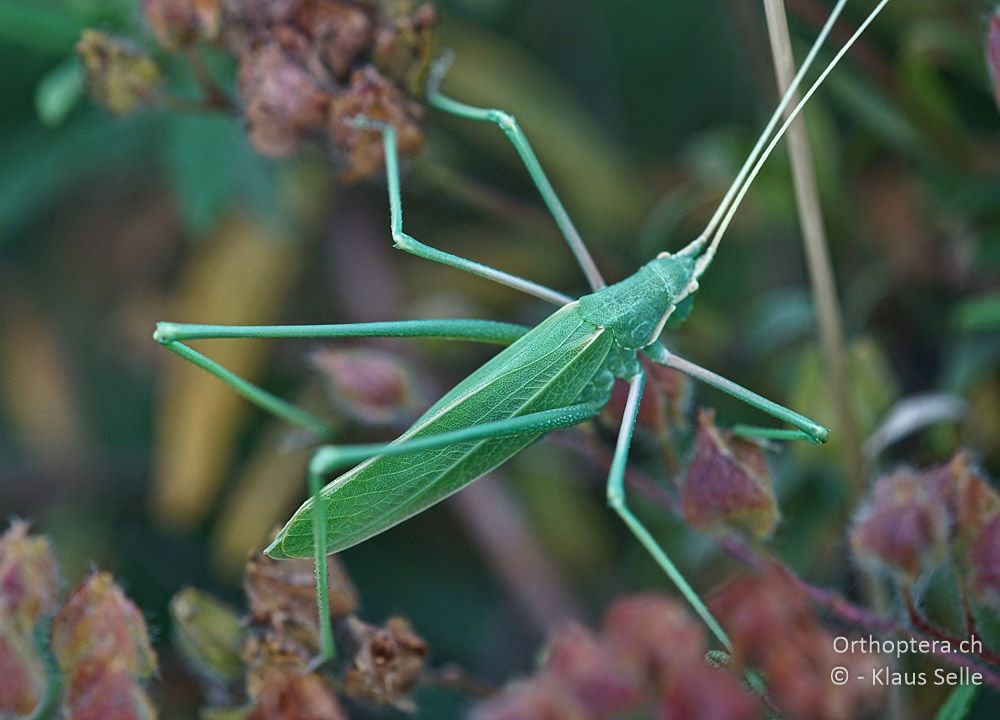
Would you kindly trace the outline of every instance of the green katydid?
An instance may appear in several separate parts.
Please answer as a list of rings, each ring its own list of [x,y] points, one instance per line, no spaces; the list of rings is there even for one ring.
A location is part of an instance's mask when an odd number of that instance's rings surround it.
[[[626,463],[645,380],[638,354],[703,381],[792,426],[789,430],[736,426],[735,432],[751,436],[824,442],[829,431],[820,424],[668,351],[659,338],[665,326],[678,326],[689,312],[694,295],[746,191],[789,125],[840,59],[889,1],[881,0],[793,108],[789,108],[806,73],[847,1],[839,0],[799,70],[703,234],[676,253],[662,252],[626,280],[607,286],[515,119],[503,111],[469,106],[446,97],[438,90],[447,63],[439,61],[430,76],[427,96],[430,106],[460,117],[497,124],[513,144],[594,291],[578,300],[530,281],[430,247],[404,233],[396,136],[393,126],[359,116],[357,126],[383,135],[393,241],[400,250],[507,285],[560,307],[535,328],[483,320],[432,320],[313,326],[229,326],[159,323],[154,338],[172,351],[225,381],[250,401],[322,438],[329,436],[326,422],[237,376],[184,343],[191,340],[225,338],[423,337],[484,342],[509,346],[448,392],[392,444],[323,445],[313,453],[308,472],[310,495],[265,551],[273,558],[312,557],[316,560],[317,599],[321,633],[320,662],[334,656],[334,646],[327,602],[326,556],[358,544],[431,506],[487,473],[550,431],[591,420],[609,400],[613,383],[619,378],[629,381],[629,392],[607,483],[607,500],[727,650],[730,639],[658,543],[627,505],[624,489]],[[324,485],[334,471],[361,463]]]

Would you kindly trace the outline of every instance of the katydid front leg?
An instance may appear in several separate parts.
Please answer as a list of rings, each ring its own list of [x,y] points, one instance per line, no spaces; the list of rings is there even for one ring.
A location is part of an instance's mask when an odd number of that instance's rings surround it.
[[[360,128],[383,133],[386,172],[390,209],[390,229],[395,247],[416,256],[470,273],[507,286],[559,306],[572,302],[573,298],[529,280],[431,247],[417,240],[403,231],[403,221],[399,164],[396,132],[391,124],[361,116],[353,118],[353,123]]]
[[[449,98],[440,91],[440,85],[451,63],[451,55],[445,54],[435,62],[430,71],[427,86],[427,101],[434,107],[444,112],[467,119],[496,124],[508,138],[518,154],[587,279],[592,289],[597,290],[607,285],[580,235],[547,177],[525,134],[514,116],[505,111],[493,108],[479,108]]]
[[[744,425],[737,426],[734,430],[738,434],[775,439],[787,439],[804,440],[817,444],[825,443],[830,431],[818,423],[788,408],[766,398],[730,380],[670,352],[661,343],[656,343],[643,351],[655,362],[677,370],[718,389],[768,414],[793,426],[796,430],[758,428]]]

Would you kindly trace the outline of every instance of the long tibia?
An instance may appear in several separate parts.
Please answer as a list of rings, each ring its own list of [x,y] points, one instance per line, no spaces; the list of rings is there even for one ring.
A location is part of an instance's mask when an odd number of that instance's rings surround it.
[[[390,230],[395,247],[410,254],[482,277],[518,290],[558,306],[572,302],[573,298],[539,284],[500,270],[430,247],[404,232],[398,151],[396,132],[390,123],[357,115],[352,121],[356,126],[369,130],[381,132],[383,136],[390,211]]]
[[[686,580],[661,546],[628,506],[624,483],[628,454],[645,382],[644,376],[640,374],[631,380],[629,393],[608,479],[607,498],[609,506],[616,512],[709,628],[713,634],[728,651],[732,652],[732,645],[728,636],[694,590]]]
[[[513,145],[592,288],[596,290],[606,285],[584,242],[547,177],[525,134],[514,116],[507,112],[493,108],[479,108],[448,98],[440,92],[440,85],[451,61],[451,55],[445,54],[434,64],[429,75],[427,92],[428,102],[441,111],[471,120],[496,124]]]
[[[787,114],[783,123],[775,130],[775,126],[795,97],[802,80],[847,0],[839,0],[802,65],[784,95],[737,177],[704,231],[691,245],[702,245],[711,237],[709,247],[699,259],[696,268],[696,277],[700,277],[711,263],[719,244],[743,199],[760,170],[790,125],[836,66],[890,0],[881,0],[864,21],[839,50],[798,102]]]

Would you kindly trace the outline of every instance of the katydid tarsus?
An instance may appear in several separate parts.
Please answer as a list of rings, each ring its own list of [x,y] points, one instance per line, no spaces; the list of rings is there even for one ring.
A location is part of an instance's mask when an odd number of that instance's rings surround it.
[[[360,128],[383,134],[392,241],[400,250],[507,285],[560,307],[535,328],[482,320],[429,320],[336,325],[288,326],[231,326],[159,323],[154,338],[172,351],[220,378],[249,400],[289,422],[312,431],[320,440],[330,440],[328,423],[241,378],[184,343],[196,339],[230,338],[420,337],[484,342],[509,346],[451,390],[391,444],[322,445],[313,453],[308,472],[309,496],[266,551],[273,558],[312,557],[316,560],[317,599],[321,636],[319,663],[334,656],[334,646],[327,602],[326,556],[353,546],[426,509],[490,471],[550,431],[572,426],[593,418],[608,401],[616,378],[629,382],[629,392],[607,483],[607,500],[725,648],[731,648],[725,632],[658,543],[627,505],[624,484],[626,463],[645,382],[638,354],[677,370],[733,396],[791,426],[787,429],[738,426],[733,431],[747,436],[824,442],[829,432],[822,425],[670,352],[659,339],[665,326],[678,326],[688,314],[695,292],[749,186],[787,128],[830,71],[888,2],[881,0],[793,107],[799,86],[847,1],[838,0],[789,88],[703,233],[678,252],[663,252],[623,281],[607,286],[515,119],[504,111],[470,106],[444,96],[439,87],[447,62],[437,62],[429,80],[427,100],[435,109],[461,117],[498,125],[516,149],[591,286],[593,292],[576,299],[530,281],[425,245],[404,232],[395,130],[389,125],[359,116],[355,121]],[[326,484],[336,469],[354,467]]]

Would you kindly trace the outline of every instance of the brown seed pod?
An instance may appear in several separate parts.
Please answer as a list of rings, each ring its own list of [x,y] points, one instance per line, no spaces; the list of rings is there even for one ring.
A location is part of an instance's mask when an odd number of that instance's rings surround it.
[[[403,155],[413,154],[423,145],[424,137],[419,125],[424,113],[422,106],[406,97],[399,89],[369,65],[352,73],[349,87],[335,95],[329,104],[329,135],[342,166],[341,176],[346,181],[355,181],[371,175],[384,166],[383,138],[381,132],[357,127],[352,121],[359,115],[391,124],[396,131],[399,152]]]
[[[203,42],[214,41],[218,35],[220,24],[220,11],[219,0],[143,0],[143,13],[159,44],[166,49],[174,50]]]

